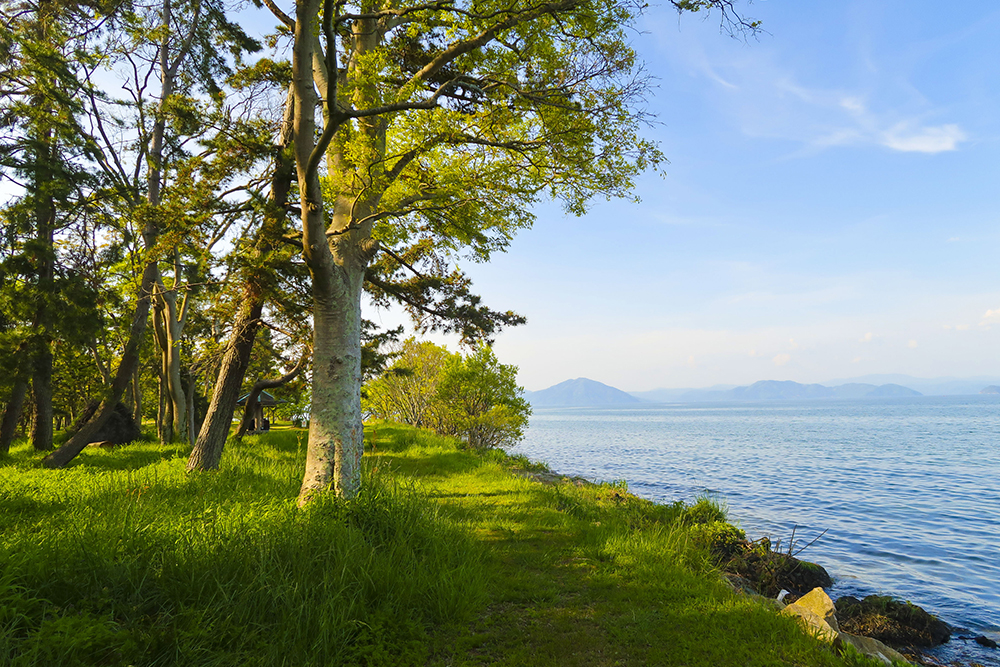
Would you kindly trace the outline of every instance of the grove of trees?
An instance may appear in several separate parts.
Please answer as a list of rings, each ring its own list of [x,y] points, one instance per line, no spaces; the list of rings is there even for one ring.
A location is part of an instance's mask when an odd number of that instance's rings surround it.
[[[435,390],[438,399],[457,407],[452,428],[477,446],[496,446],[518,436],[520,407],[488,419],[509,426],[488,434],[466,374],[476,366],[509,375],[487,346],[502,328],[523,323],[523,316],[485,306],[459,267],[461,261],[486,261],[533,222],[532,204],[551,197],[579,215],[594,197],[629,197],[634,175],[661,162],[659,149],[641,137],[648,83],[628,41],[643,4],[625,0],[442,0],[409,3],[392,0],[296,0],[294,5],[263,0],[275,29],[253,35],[238,4],[218,0],[5,0],[0,5],[0,365],[0,455],[23,429],[50,468],[70,462],[118,411],[155,420],[158,438],[191,443],[190,471],[218,468],[239,395],[260,381],[278,393],[298,384],[310,406],[309,444],[300,502],[328,488],[348,497],[359,492],[362,445],[362,382],[387,362],[379,347],[400,333],[378,331],[362,319],[362,301],[405,306],[419,329],[455,332],[476,351],[449,366]],[[678,12],[716,11],[728,30],[756,30],[735,13],[732,0],[671,0]],[[54,431],[72,425],[70,437],[56,449]]]

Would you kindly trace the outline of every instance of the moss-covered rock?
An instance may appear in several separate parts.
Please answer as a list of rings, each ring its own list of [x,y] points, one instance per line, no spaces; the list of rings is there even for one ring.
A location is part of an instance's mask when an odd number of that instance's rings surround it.
[[[849,596],[841,597],[836,603],[838,619],[843,630],[852,634],[875,638],[891,646],[918,646],[925,647],[936,646],[949,640],[951,632],[948,625],[919,607],[910,603],[883,596],[871,595],[862,600]]]

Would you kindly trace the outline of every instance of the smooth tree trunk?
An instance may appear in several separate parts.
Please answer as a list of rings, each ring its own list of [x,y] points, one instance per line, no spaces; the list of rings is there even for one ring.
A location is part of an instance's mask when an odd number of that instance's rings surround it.
[[[194,446],[196,433],[195,394],[195,384],[197,379],[194,370],[190,368],[188,370],[188,385],[186,390],[187,404],[187,419],[186,432],[189,446]]]
[[[143,409],[142,402],[142,396],[141,373],[138,363],[135,368],[131,382],[131,386],[133,398],[133,417],[137,425],[142,426]]]
[[[328,250],[329,266],[310,267],[313,280],[314,359],[308,451],[304,478],[300,493],[300,502],[307,502],[314,493],[332,488],[338,495],[349,498],[357,495],[361,485],[361,461],[363,449],[363,425],[360,401],[361,379],[361,312],[360,299],[365,270],[335,265]]]

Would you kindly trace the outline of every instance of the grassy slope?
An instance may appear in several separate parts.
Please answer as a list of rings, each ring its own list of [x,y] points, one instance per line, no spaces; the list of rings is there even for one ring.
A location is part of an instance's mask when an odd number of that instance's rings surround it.
[[[22,447],[0,463],[0,665],[324,665],[347,664],[496,665],[851,665],[802,633],[794,622],[728,591],[683,527],[683,506],[657,506],[628,495],[620,486],[543,485],[511,474],[509,461],[499,453],[481,456],[458,449],[453,440],[382,423],[369,428],[366,491],[356,503],[325,499],[300,512],[294,505],[304,452],[303,433],[281,429],[229,449],[220,473],[186,475],[183,450],[142,443],[111,452],[88,450],[64,472],[32,468],[37,456]]]

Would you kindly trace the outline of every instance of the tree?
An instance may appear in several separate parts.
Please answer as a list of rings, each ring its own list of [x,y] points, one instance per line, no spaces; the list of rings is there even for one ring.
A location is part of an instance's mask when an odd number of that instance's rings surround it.
[[[368,266],[380,250],[407,264],[393,247],[423,248],[427,264],[439,267],[464,250],[481,260],[506,247],[515,232],[531,224],[530,206],[544,195],[561,200],[569,211],[582,213],[593,196],[628,196],[634,174],[661,161],[660,152],[637,134],[644,117],[639,105],[647,88],[625,34],[641,7],[626,2],[579,0],[398,4],[364,1],[352,4],[323,0],[297,0],[294,18],[267,3],[293,34],[294,149],[301,203],[303,253],[312,278],[314,330],[313,404],[306,469],[299,502],[330,486],[346,497],[358,493],[363,441],[360,404],[360,295]],[[730,8],[729,1],[676,1],[677,9]],[[322,99],[322,116],[317,120],[316,109]]]
[[[176,268],[178,236],[191,233],[190,229],[171,228],[171,201],[164,194],[171,166],[166,158],[181,151],[184,136],[200,136],[207,131],[198,121],[192,89],[201,88],[200,92],[217,101],[222,96],[217,79],[230,73],[230,59],[239,59],[241,53],[259,47],[226,17],[226,6],[215,0],[161,0],[154,9],[123,4],[115,6],[121,23],[103,52],[128,64],[132,79],[124,88],[133,96],[130,104],[111,105],[132,109],[137,133],[131,153],[119,150],[130,143],[112,135],[97,104],[104,97],[90,87],[88,96],[91,103],[95,142],[100,138],[101,150],[95,161],[114,184],[126,220],[137,227],[142,241],[141,266],[131,325],[114,377],[93,417],[60,448],[43,461],[47,467],[62,467],[82,450],[114,410],[134,376],[150,310],[155,296],[159,312],[156,322],[172,329],[164,335],[167,355],[164,366],[176,426],[183,427],[187,422],[179,417],[187,409],[179,375],[179,332],[183,327],[183,308],[178,308],[179,285],[164,285],[158,263],[165,258]],[[158,96],[151,99],[147,89],[150,81],[159,82]],[[125,168],[128,156],[134,158],[134,168]],[[194,203],[196,208],[209,200],[203,197]]]
[[[362,391],[362,408],[366,413],[381,419],[400,422],[423,428],[439,428],[441,413],[438,403],[438,385],[443,371],[453,358],[461,359],[461,355],[454,355],[445,348],[426,341],[418,341],[412,337],[404,341],[396,353],[393,365],[380,375],[367,383]]]
[[[92,334],[95,324],[94,293],[76,271],[72,257],[61,256],[56,247],[55,236],[84,217],[98,180],[88,170],[97,151],[80,127],[79,117],[85,112],[79,101],[87,87],[86,78],[95,60],[87,50],[86,30],[80,31],[90,23],[96,8],[86,3],[60,3],[44,0],[4,5],[0,10],[0,60],[0,127],[5,131],[0,143],[0,171],[22,192],[3,210],[3,257],[0,269],[0,286],[10,297],[4,300],[9,345],[16,350],[12,365],[12,384],[0,431],[0,451],[8,450],[30,382],[33,407],[31,439],[36,450],[51,450],[53,434],[53,344],[61,337],[78,344]]]
[[[490,347],[482,346],[463,359],[459,356],[451,359],[441,373],[437,389],[437,398],[444,412],[444,431],[461,437],[472,447],[479,449],[512,446],[521,440],[531,412],[530,404],[522,397],[523,390],[516,382],[517,366],[500,364]]]
[[[396,421],[461,437],[472,447],[479,449],[510,446],[521,440],[531,412],[530,406],[522,396],[523,390],[516,382],[517,366],[500,364],[490,347],[482,345],[465,357],[429,342],[410,338],[403,343],[392,366],[380,376],[368,382],[363,389],[362,405],[367,413],[381,419]]]

